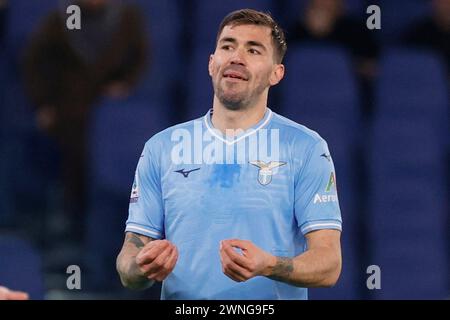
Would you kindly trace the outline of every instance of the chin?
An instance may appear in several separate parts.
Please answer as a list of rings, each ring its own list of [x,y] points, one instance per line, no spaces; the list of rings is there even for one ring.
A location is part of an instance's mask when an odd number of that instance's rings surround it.
[[[244,99],[237,97],[229,97],[223,96],[219,98],[219,100],[226,109],[235,111],[237,110],[241,110],[246,108],[246,104],[244,100]]]
[[[227,102],[222,102],[222,103],[226,109],[233,111],[236,111],[245,109],[245,105],[244,107],[241,102],[235,102],[225,101]]]

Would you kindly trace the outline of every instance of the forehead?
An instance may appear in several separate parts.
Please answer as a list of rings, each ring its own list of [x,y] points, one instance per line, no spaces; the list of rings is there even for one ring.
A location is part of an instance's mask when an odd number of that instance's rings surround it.
[[[253,25],[248,25],[228,25],[224,27],[219,37],[219,41],[224,38],[233,38],[240,42],[256,41],[260,42],[269,48],[272,43],[271,29],[267,26]]]

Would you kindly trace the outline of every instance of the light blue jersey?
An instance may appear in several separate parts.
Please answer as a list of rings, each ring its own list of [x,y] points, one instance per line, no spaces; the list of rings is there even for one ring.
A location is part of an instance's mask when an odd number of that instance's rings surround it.
[[[166,238],[177,246],[180,255],[173,271],[162,284],[162,299],[307,299],[307,289],[296,287],[260,276],[239,283],[232,280],[222,273],[219,251],[220,241],[226,239],[249,240],[262,249],[276,256],[295,257],[306,250],[305,234],[314,230],[325,229],[341,229],[341,218],[336,188],[336,182],[333,162],[326,143],[317,133],[279,115],[267,108],[263,119],[249,130],[228,139],[213,127],[211,120],[211,110],[201,118],[171,127],[155,135],[146,143],[138,164],[132,191],[126,230],[156,239]]]

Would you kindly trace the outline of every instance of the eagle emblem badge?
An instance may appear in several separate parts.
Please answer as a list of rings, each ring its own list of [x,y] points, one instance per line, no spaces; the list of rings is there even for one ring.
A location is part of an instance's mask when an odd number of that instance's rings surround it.
[[[249,163],[259,168],[258,177],[258,182],[262,185],[268,185],[272,180],[273,173],[273,169],[280,167],[286,164],[286,162],[276,161],[271,161],[268,163],[258,160],[254,161],[249,161]]]

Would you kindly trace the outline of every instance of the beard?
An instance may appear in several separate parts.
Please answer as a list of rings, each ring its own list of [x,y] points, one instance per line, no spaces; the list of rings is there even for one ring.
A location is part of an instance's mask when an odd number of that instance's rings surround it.
[[[216,82],[213,81],[214,92],[216,96],[222,105],[227,109],[233,111],[243,110],[247,109],[251,107],[256,98],[262,94],[268,85],[262,84],[262,83],[258,86],[252,92],[248,89],[237,91],[233,89],[226,88],[226,84],[220,81],[224,79],[222,79]]]

